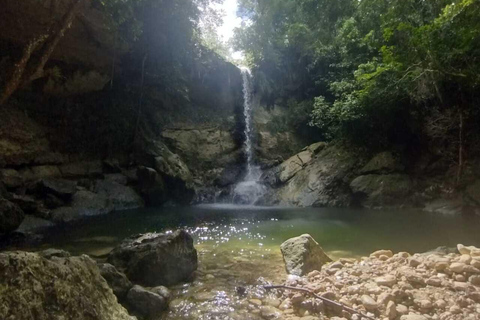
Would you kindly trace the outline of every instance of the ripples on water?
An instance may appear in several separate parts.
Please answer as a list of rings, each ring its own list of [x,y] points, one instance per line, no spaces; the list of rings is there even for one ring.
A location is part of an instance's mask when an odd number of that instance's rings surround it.
[[[178,208],[144,209],[98,217],[72,227],[51,229],[47,234],[48,244],[42,246],[62,248],[75,254],[86,253],[101,259],[124,238],[137,233],[166,231],[182,227],[193,235],[199,256],[199,267],[194,282],[171,288],[174,295],[169,313],[163,319],[226,319],[259,319],[249,312],[248,299],[261,297],[265,294],[256,286],[264,281],[281,282],[286,277],[279,246],[286,239],[305,233],[311,234],[333,258],[346,257],[358,257],[382,248],[389,248],[395,251],[423,252],[442,245],[454,246],[458,243],[480,246],[479,223],[478,217],[445,216],[428,214],[417,211],[374,211],[343,209],[305,209],[223,205],[205,205],[196,207]]]

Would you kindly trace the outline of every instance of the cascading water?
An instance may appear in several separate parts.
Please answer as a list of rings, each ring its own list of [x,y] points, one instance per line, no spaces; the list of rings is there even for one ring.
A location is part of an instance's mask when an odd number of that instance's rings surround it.
[[[246,175],[244,179],[236,185],[233,194],[233,202],[243,204],[255,204],[261,196],[265,195],[265,186],[259,182],[262,173],[260,167],[254,164],[252,140],[253,136],[252,117],[252,83],[251,81],[252,77],[250,71],[246,68],[242,68],[243,87],[244,107],[245,128],[244,132],[245,138],[244,147],[246,158]]]

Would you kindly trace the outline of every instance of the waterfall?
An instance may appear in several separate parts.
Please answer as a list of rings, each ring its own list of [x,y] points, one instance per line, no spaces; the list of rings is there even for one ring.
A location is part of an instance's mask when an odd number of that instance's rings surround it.
[[[245,123],[244,136],[245,140],[244,145],[244,150],[246,158],[246,174],[244,179],[236,185],[233,194],[233,203],[249,204],[251,205],[256,203],[260,197],[265,194],[265,186],[259,183],[260,178],[262,173],[260,167],[254,164],[252,140],[253,140],[252,109],[252,76],[249,69],[245,68],[242,68],[243,87],[244,109],[244,115]]]

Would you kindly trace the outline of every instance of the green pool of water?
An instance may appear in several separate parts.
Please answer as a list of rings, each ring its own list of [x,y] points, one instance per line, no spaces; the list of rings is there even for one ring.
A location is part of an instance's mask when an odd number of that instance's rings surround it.
[[[164,319],[239,319],[256,318],[248,312],[245,298],[237,295],[236,287],[250,287],[249,298],[263,295],[253,287],[261,281],[281,282],[286,278],[279,245],[287,239],[305,233],[311,234],[333,258],[362,256],[378,249],[391,249],[395,251],[422,252],[441,246],[455,247],[457,243],[480,246],[480,219],[475,216],[450,216],[431,214],[416,210],[363,210],[320,208],[279,208],[241,207],[228,205],[158,208],[115,213],[107,216],[92,218],[74,226],[53,228],[47,232],[46,242],[41,248],[52,247],[64,249],[74,254],[85,253],[99,258],[103,257],[124,238],[133,234],[149,232],[159,232],[183,227],[193,235],[199,254],[199,270],[193,283],[180,285],[173,288],[174,296],[169,313],[165,315]]]

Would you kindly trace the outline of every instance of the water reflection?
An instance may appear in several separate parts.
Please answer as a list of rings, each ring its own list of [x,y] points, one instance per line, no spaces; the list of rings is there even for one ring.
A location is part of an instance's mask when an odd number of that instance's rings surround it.
[[[47,234],[48,243],[43,246],[66,249],[74,254],[86,253],[99,258],[105,257],[112,248],[126,237],[137,233],[166,231],[180,227],[184,228],[193,235],[199,255],[199,267],[194,282],[171,288],[176,296],[172,301],[171,310],[164,319],[259,319],[256,315],[250,313],[248,300],[264,295],[256,286],[261,281],[281,282],[284,278],[285,273],[279,246],[286,239],[305,233],[311,234],[333,258],[360,256],[382,248],[387,248],[397,251],[422,252],[442,245],[451,247],[459,243],[480,246],[479,223],[478,217],[446,216],[429,214],[418,211],[376,211],[341,209],[311,209],[243,207],[229,205],[176,208],[145,209],[99,217],[71,227],[53,228]]]

